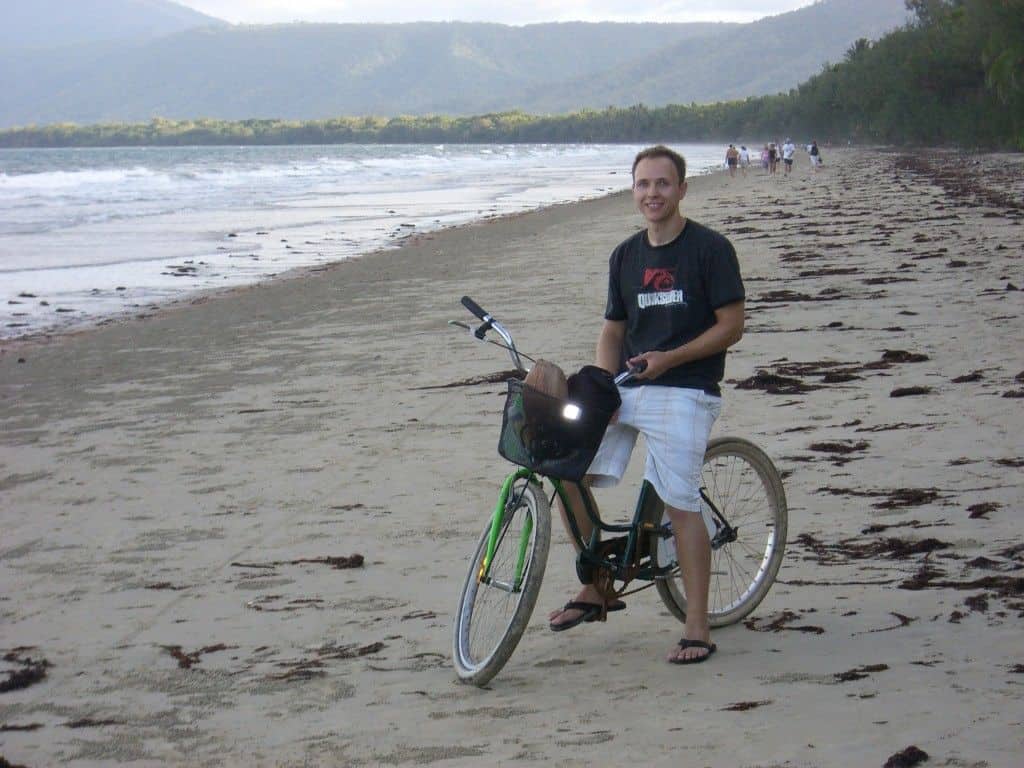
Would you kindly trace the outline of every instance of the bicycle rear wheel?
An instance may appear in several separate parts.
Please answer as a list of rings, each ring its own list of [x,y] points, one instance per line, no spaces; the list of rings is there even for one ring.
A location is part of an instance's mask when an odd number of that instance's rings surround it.
[[[712,627],[721,627],[738,622],[754,610],[771,588],[783,558],[787,529],[787,506],[781,478],[770,458],[754,444],[741,438],[724,437],[711,440],[706,451],[702,473],[702,487],[712,503],[736,531],[736,539],[712,550],[711,579],[709,593],[709,620]],[[677,568],[670,577],[656,582],[658,592],[668,609],[682,622],[686,616],[686,599],[680,574]],[[670,565],[676,561],[675,540],[655,537],[658,566]],[[668,522],[662,504],[662,522]],[[711,513],[706,509],[701,511],[706,517]]]
[[[511,487],[488,578],[481,581],[491,528],[490,522],[481,535],[461,593],[456,613],[453,646],[453,661],[459,680],[483,687],[501,670],[512,654],[528,624],[539,593],[547,559],[550,541],[550,505],[541,488],[526,478],[520,478]]]

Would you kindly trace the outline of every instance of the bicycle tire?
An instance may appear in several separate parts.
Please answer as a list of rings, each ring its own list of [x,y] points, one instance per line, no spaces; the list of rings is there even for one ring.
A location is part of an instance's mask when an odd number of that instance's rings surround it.
[[[487,549],[491,523],[485,527],[479,541],[461,592],[456,612],[453,645],[453,660],[458,678],[463,682],[483,687],[501,670],[515,649],[528,624],[538,597],[547,561],[551,535],[550,505],[541,488],[525,477],[514,483],[509,492],[510,504],[517,499],[515,509],[506,509],[503,530],[499,536],[490,571],[492,579],[507,584],[514,580],[513,573],[518,555],[518,540],[527,520],[532,520],[532,529],[528,541],[521,586],[518,592],[482,583],[478,577]]]
[[[765,452],[746,439],[723,436],[710,441],[705,456],[702,472],[702,484],[714,504],[737,531],[738,539],[712,551],[711,582],[709,593],[709,622],[712,627],[726,626],[742,620],[758,606],[771,588],[783,559],[787,532],[788,512],[781,476]],[[686,618],[686,600],[678,567],[669,578],[656,580],[656,589],[669,611],[683,623]],[[674,540],[654,536],[651,545],[660,566],[675,561]],[[659,516],[663,523],[666,519],[662,503]]]

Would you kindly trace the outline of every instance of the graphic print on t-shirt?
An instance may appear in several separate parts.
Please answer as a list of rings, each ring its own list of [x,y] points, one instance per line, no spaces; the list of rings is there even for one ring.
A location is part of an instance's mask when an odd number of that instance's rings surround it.
[[[638,295],[638,305],[641,310],[654,306],[685,306],[687,302],[681,289],[676,288],[675,270],[671,268],[645,268],[643,278],[641,291]]]

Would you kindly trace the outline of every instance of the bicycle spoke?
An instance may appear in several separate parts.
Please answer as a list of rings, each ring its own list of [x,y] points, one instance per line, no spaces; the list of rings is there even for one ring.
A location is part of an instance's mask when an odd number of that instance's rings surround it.
[[[518,542],[528,511],[519,507],[509,514],[500,534],[493,561],[489,567],[490,583],[480,583],[470,620],[470,648],[474,657],[486,656],[493,650],[494,637],[505,631],[519,603],[519,593],[496,585],[515,585],[515,566],[518,550],[512,546],[506,546]]]
[[[547,498],[532,487],[526,479],[516,481],[509,490],[510,502],[506,510],[501,530],[496,538],[492,559],[483,578],[481,572],[490,534],[489,526],[481,536],[471,568],[464,585],[456,615],[453,657],[460,679],[482,686],[500,670],[511,654],[525,629],[537,597],[546,561],[550,530],[550,516]]]

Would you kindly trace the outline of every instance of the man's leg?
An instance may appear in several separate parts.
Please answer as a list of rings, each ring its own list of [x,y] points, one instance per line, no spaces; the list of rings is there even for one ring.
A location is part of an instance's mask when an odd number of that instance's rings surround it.
[[[667,511],[672,523],[677,556],[682,576],[687,608],[684,635],[685,639],[710,643],[710,628],[708,620],[708,596],[710,581],[711,555],[710,541],[701,513],[683,511],[667,506]],[[693,647],[685,648],[675,647],[668,657],[669,661],[693,659],[708,655],[709,650]]]
[[[597,514],[597,506],[589,487],[590,480],[588,476],[579,484],[564,482],[563,487],[570,503],[572,517],[583,539],[588,542],[594,526],[586,513],[582,496],[583,492],[587,494],[593,509]],[[558,507],[561,514],[561,518],[566,531],[578,550],[569,520],[570,511],[566,509],[562,501],[561,496],[557,496]]]
[[[559,496],[559,507],[563,522],[575,543],[569,524],[570,514],[575,522],[584,542],[589,543],[594,527],[587,513],[583,500],[583,493],[587,496],[594,514],[598,516],[598,508],[590,490],[592,483],[613,485],[621,479],[627,467],[638,435],[637,430],[622,421],[631,410],[630,403],[637,397],[635,392],[622,391],[623,404],[605,433],[600,447],[588,470],[588,474],[580,485],[563,483],[570,509],[566,511]],[[557,629],[561,625],[572,625],[578,622],[587,611],[562,607],[549,614],[552,629]],[[604,597],[593,584],[583,586],[573,601],[600,606],[604,604]],[[611,610],[620,610],[626,606],[621,601],[607,607]]]
[[[572,510],[566,510],[560,495],[557,498],[563,524],[570,539],[578,550],[578,545],[573,534],[569,519],[570,513],[584,541],[589,541],[593,529],[593,525],[585,510],[582,494],[587,493],[595,514],[598,512],[597,505],[589,489],[589,478],[585,478],[582,485],[564,482],[563,486]],[[577,619],[585,612],[579,609],[558,608],[549,614],[549,622],[555,625],[566,624]],[[573,601],[600,605],[604,598],[592,583],[583,586]]]

